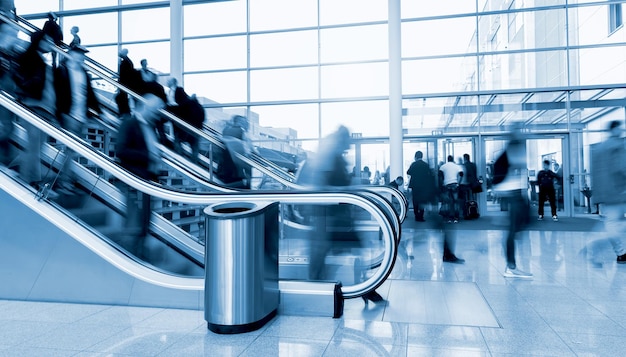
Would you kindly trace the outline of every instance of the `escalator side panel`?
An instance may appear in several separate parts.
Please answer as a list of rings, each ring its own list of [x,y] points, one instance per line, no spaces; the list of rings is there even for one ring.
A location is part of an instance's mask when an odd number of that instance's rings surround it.
[[[183,290],[155,285],[143,281],[124,272],[76,240],[63,230],[3,190],[0,191],[0,298],[39,301],[49,301],[177,308],[203,310],[203,290]]]

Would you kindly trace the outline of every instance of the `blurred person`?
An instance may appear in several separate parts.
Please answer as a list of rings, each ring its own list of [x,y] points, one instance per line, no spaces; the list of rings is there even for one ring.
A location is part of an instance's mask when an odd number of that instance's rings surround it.
[[[139,72],[143,81],[147,83],[148,82],[154,82],[158,79],[157,78],[156,74],[149,68],[148,67],[148,63],[147,59],[142,59],[140,62],[141,67],[139,70]]]
[[[31,36],[31,42],[26,50],[17,60],[19,67],[18,75],[20,87],[16,89],[16,94],[19,101],[41,117],[52,123],[57,123],[56,116],[56,95],[54,87],[54,78],[51,52],[52,39],[41,31],[34,31]],[[21,175],[25,182],[38,190],[43,188],[40,157],[42,145],[46,142],[48,136],[26,120],[20,121],[27,133],[28,139],[20,166]]]
[[[404,195],[404,178],[401,176],[397,176],[396,179],[389,183],[388,186],[392,187],[398,190]],[[392,201],[391,202],[393,207],[397,214],[400,212],[400,205],[401,203],[394,197],[392,197]]]
[[[396,179],[389,183],[389,186],[393,187],[403,193],[404,179],[402,176],[397,176]]]
[[[121,166],[142,179],[150,181],[157,181],[159,165],[161,161],[161,154],[157,145],[158,141],[155,130],[155,126],[160,116],[159,111],[164,108],[164,103],[160,98],[148,93],[144,98],[146,103],[138,102],[136,111],[130,117],[123,121],[118,133],[116,148],[119,161]],[[151,213],[151,196],[140,192],[130,186],[127,191],[127,215],[126,226],[136,238],[134,244],[134,252],[139,258],[144,257],[145,239],[149,232]]]
[[[322,280],[327,278],[325,259],[333,246],[341,242],[357,247],[361,247],[361,240],[354,228],[354,221],[351,215],[351,206],[344,204],[334,204],[330,205],[314,205],[314,228],[311,233],[310,244],[309,278],[313,280]],[[303,174],[308,177],[307,182],[313,182],[315,186],[324,189],[340,188],[350,186],[352,178],[347,168],[348,164],[343,153],[350,148],[351,143],[349,130],[344,126],[340,126],[337,130],[326,137],[320,143],[318,153],[307,167],[308,172]],[[377,292],[373,291],[362,297],[364,301],[383,302],[384,300]]]
[[[470,201],[475,200],[475,194],[482,191],[482,186],[477,175],[477,168],[475,163],[470,160],[470,155],[466,153],[463,156],[463,161],[464,175],[461,181],[460,188],[460,192],[461,206],[464,210],[464,215],[467,214],[466,210],[467,202]]]
[[[536,179],[539,186],[538,207],[538,219],[543,221],[544,215],[544,207],[546,199],[549,201],[553,221],[558,221],[557,212],[557,207],[554,183],[557,178],[556,174],[550,170],[550,161],[546,159],[543,162],[543,168],[538,173]]]
[[[471,188],[470,183],[467,172],[467,168],[465,164],[465,157],[458,159],[458,166],[461,167],[463,173],[459,179],[458,186],[458,205],[464,219],[467,219],[467,211],[466,207],[467,203],[471,198]]]
[[[459,165],[455,163],[452,155],[448,155],[446,163],[440,166],[439,170],[442,174],[443,186],[443,200],[442,204],[446,207],[443,212],[445,213],[447,221],[457,223],[459,220],[460,215],[459,200],[459,183],[463,176],[463,168]]]
[[[494,188],[499,197],[506,198],[502,202],[508,206],[509,222],[509,226],[504,243],[505,254],[507,263],[503,276],[509,278],[513,278],[532,279],[533,275],[523,271],[518,268],[516,262],[515,244],[516,236],[523,231],[529,222],[530,208],[527,195],[527,188],[528,184],[526,152],[525,141],[518,125],[515,125],[509,135],[510,137],[505,150],[496,161],[494,164],[494,176],[493,180]]]
[[[157,74],[153,70],[149,68],[147,59],[142,59],[140,62],[140,69],[138,70],[139,76],[138,80],[139,84],[138,93],[143,96],[147,94],[152,94],[157,96],[165,103],[167,103],[167,97],[164,86],[159,83]],[[156,123],[156,127],[160,143],[170,149],[175,149],[175,143],[168,138],[167,133],[166,125],[170,121],[162,114],[160,118]]]
[[[0,21],[0,88],[10,94],[13,94],[15,89],[14,72],[16,65],[16,54],[15,45],[17,41],[17,32],[8,24]],[[11,111],[0,105],[0,165],[9,165],[12,159],[11,138],[14,131],[14,125],[15,115]],[[12,7],[12,1],[2,4],[8,8]]]
[[[202,130],[203,124],[205,120],[205,113],[204,109],[197,99],[195,95],[189,96],[183,91],[178,93],[176,98],[178,110],[177,116],[188,124],[197,129]],[[182,154],[184,152],[181,146],[181,142],[187,142],[191,148],[191,161],[197,164],[199,157],[199,137],[195,134],[187,131],[187,129],[182,128],[174,124],[175,146],[176,151]]]
[[[183,87],[179,86],[176,78],[172,77],[168,79],[167,86],[168,88],[166,110],[193,127],[201,131],[205,120],[205,113],[204,109],[197,99],[195,94],[190,96],[186,93]],[[175,140],[175,149],[179,154],[184,154],[181,145],[182,142],[187,142],[192,149],[191,160],[196,163],[199,158],[199,138],[196,134],[192,133],[178,125],[173,125]]]
[[[410,177],[409,186],[412,192],[413,203],[416,216],[416,221],[424,221],[425,209],[427,205],[433,207],[431,203],[434,201],[437,195],[437,186],[433,172],[427,163],[423,159],[423,152],[417,151],[414,156],[415,161],[412,163],[407,172]],[[435,226],[442,233],[443,239],[443,262],[462,264],[465,260],[457,257],[454,253],[455,237],[445,223],[446,217],[438,215],[433,215]]]
[[[167,81],[166,85],[167,85],[168,90],[166,94],[167,98],[166,107],[174,107],[178,105],[176,98],[178,97],[182,97],[183,95],[187,95],[183,87],[179,86],[176,77],[170,77]]]
[[[72,40],[69,45],[69,47],[73,47],[76,46],[81,45],[81,39],[78,34],[79,30],[80,30],[78,26],[73,26],[70,30],[71,35],[73,36]]]
[[[381,174],[379,170],[376,170],[374,176],[374,178],[372,180],[372,184],[375,185],[380,185],[382,180],[382,178]]]
[[[555,172],[557,178],[554,187],[555,185],[555,190],[557,205],[557,211],[563,210],[564,201],[563,200],[563,168],[556,161],[554,164],[554,174]]]
[[[382,176],[383,176],[384,184],[387,185],[391,182],[390,173],[390,166],[387,166],[387,167],[384,172]]]
[[[128,56],[128,49],[121,49],[118,55],[119,59],[118,64],[118,83],[132,91],[139,93],[141,85],[141,78],[138,70],[136,70],[132,61]],[[131,111],[128,94],[122,90],[118,90],[115,100],[118,106],[119,116],[130,115]]]
[[[614,120],[609,123],[608,130],[610,134],[608,139],[603,142],[592,147],[592,171],[593,193],[594,202],[600,205],[600,210],[604,218],[604,228],[608,239],[617,257],[617,264],[626,264],[626,247],[624,243],[624,237],[626,233],[626,222],[625,218],[626,210],[626,143],[623,137],[622,121]],[[588,254],[590,259],[594,260],[597,253],[592,250],[594,245],[590,244]]]
[[[371,172],[368,166],[364,166],[364,167],[360,174],[360,184],[367,185],[368,185],[372,182],[370,182],[371,176]]]
[[[409,176],[409,182],[408,186],[411,192],[415,221],[424,222],[425,206],[433,201],[436,195],[436,188],[435,179],[432,171],[428,164],[423,159],[423,153],[420,151],[416,151],[413,162],[407,171],[407,175]]]
[[[83,66],[86,52],[90,52],[85,47],[79,45],[68,49],[68,58],[62,62],[55,70],[54,83],[56,98],[56,107],[57,119],[64,128],[80,138],[83,138],[83,130],[90,116],[89,108],[97,113],[102,112],[91,83],[91,78]],[[65,152],[66,158],[57,180],[58,189],[74,193],[74,175],[71,164],[78,155],[67,147]]]
[[[167,103],[167,97],[164,86],[161,85],[158,81],[158,76],[153,70],[148,67],[148,63],[147,59],[142,59],[140,62],[139,77],[140,75],[141,87],[140,94],[144,95],[149,93],[158,96],[163,102]],[[157,125],[157,131],[159,128]]]
[[[222,139],[227,148],[222,151],[216,174],[221,181],[229,187],[238,188],[250,189],[251,185],[251,167],[236,157],[237,154],[248,156],[254,149],[247,133],[249,126],[249,122],[246,117],[239,115],[234,115],[222,131]]]
[[[44,34],[48,35],[54,44],[54,45],[59,46],[63,43],[63,32],[60,26],[57,22],[58,16],[52,11],[48,13],[47,21],[44,24],[42,30]],[[56,69],[57,63],[57,56],[56,52],[52,51],[52,67]]]

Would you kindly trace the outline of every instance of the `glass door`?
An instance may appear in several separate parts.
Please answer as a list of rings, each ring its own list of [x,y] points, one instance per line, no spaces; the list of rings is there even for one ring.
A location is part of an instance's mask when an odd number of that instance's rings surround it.
[[[565,135],[528,135],[526,142],[526,150],[528,185],[527,190],[528,198],[535,213],[538,207],[538,196],[539,190],[536,179],[538,172],[542,169],[544,160],[548,160],[550,169],[560,177],[554,182],[557,199],[557,215],[571,216],[571,207],[583,204],[579,199],[572,200],[571,192],[575,189],[570,182],[569,175],[569,156],[562,154],[566,151],[567,143]],[[504,150],[509,139],[504,136],[484,137],[483,143],[485,159],[484,165],[485,175],[485,186],[486,192],[485,203],[486,211],[493,213],[505,211],[506,207],[502,205],[492,183],[493,175],[493,164]],[[550,212],[549,204],[545,201],[543,210]]]

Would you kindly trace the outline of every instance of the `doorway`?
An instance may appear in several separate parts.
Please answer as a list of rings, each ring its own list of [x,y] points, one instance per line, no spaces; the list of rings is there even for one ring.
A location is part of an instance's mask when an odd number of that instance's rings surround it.
[[[539,204],[538,199],[539,189],[536,180],[537,174],[542,168],[544,159],[550,162],[549,168],[561,177],[554,182],[557,197],[557,215],[571,216],[571,197],[569,193],[571,189],[567,174],[568,160],[567,155],[563,155],[567,146],[567,141],[565,135],[537,135],[527,137],[525,146],[527,165],[527,196],[535,213]],[[485,200],[485,208],[487,212],[493,213],[506,211],[506,207],[502,205],[492,183],[493,177],[493,164],[506,148],[508,138],[502,136],[484,137],[483,145],[485,156],[485,187],[486,191]],[[545,206],[549,211],[549,206]]]

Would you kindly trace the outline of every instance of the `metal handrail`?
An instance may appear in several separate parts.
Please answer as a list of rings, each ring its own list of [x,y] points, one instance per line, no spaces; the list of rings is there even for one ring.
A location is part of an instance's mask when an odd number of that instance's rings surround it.
[[[378,202],[368,197],[366,193],[337,191],[312,191],[304,192],[266,191],[223,193],[190,193],[177,191],[154,184],[138,178],[111,161],[106,155],[81,143],[79,138],[39,118],[29,110],[9,97],[3,92],[0,96],[0,103],[19,117],[26,120],[38,129],[54,138],[98,166],[106,170],[121,181],[134,188],[148,194],[162,199],[189,204],[206,205],[227,201],[231,202],[270,201],[293,204],[315,204],[342,203],[356,205],[368,212],[379,225],[382,233],[382,239],[386,247],[379,268],[365,281],[354,285],[342,287],[342,292],[347,299],[361,296],[381,285],[389,275],[395,263],[398,248],[399,232],[394,229],[399,223],[397,216],[384,213],[389,207],[380,209]]]

